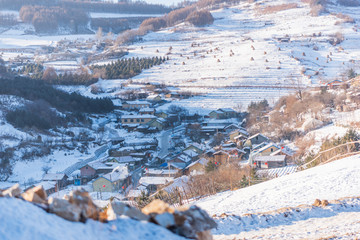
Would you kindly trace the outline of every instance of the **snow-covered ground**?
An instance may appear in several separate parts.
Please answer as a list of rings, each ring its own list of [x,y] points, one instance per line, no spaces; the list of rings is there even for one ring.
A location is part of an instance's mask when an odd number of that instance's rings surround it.
[[[322,210],[315,209],[296,211],[290,211],[292,217],[287,218],[280,214],[279,219],[274,218],[274,214],[269,214],[270,221],[266,221],[267,218],[257,214],[253,219],[249,214],[262,213],[288,207],[294,207],[304,204],[313,204],[315,199],[328,200],[334,200],[346,197],[360,197],[360,155],[351,157],[271,180],[260,184],[234,191],[230,191],[218,194],[199,201],[195,203],[204,209],[211,215],[221,216],[223,214],[229,215],[217,220],[219,226],[213,233],[217,235],[217,239],[250,238],[259,238],[264,234],[265,240],[272,235],[274,239],[283,238],[292,239],[322,237],[337,233],[340,237],[357,229],[356,236],[360,235],[359,220],[360,204],[359,200],[350,200],[349,208],[342,208],[332,204]],[[303,232],[302,227],[307,225]],[[300,230],[293,231],[296,227]]]

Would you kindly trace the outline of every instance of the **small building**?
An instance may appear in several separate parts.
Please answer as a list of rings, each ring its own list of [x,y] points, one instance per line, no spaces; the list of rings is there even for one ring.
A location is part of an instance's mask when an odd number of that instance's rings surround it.
[[[327,85],[325,86],[329,89],[337,89],[341,87],[344,83],[343,81],[339,80],[334,80],[324,84]]]
[[[149,95],[146,99],[146,101],[154,103],[158,103],[162,101],[163,100],[161,96],[159,95]]]
[[[115,168],[121,165],[116,162],[108,162],[104,163],[100,161],[94,161],[96,162],[91,162],[80,168],[80,175],[83,181],[83,183],[88,181],[98,176],[98,175],[105,174],[110,172]]]
[[[257,150],[256,149],[256,154],[262,156],[268,156],[277,151],[281,148],[279,147],[273,143],[270,143],[268,144]]]
[[[99,192],[117,192],[122,189],[126,189],[126,187],[131,184],[130,183],[131,178],[128,171],[128,167],[126,166],[119,166],[112,170],[113,171],[102,176],[95,180],[92,185],[93,185],[93,190]]]
[[[259,168],[274,168],[285,167],[286,165],[286,156],[284,155],[277,155],[275,156],[256,156],[253,161],[254,163],[254,167]]]
[[[154,115],[155,113],[155,109],[153,108],[143,108],[139,110],[139,114],[142,115]]]
[[[205,159],[206,158],[202,158],[195,161],[186,167],[186,170],[188,174],[193,175],[205,173],[205,168],[208,163],[209,160]]]
[[[184,150],[184,151],[191,150],[192,150],[198,153],[198,154],[202,154],[204,151],[204,147],[200,144],[194,142],[194,143],[191,144],[187,146]]]
[[[209,118],[218,119],[222,119],[233,118],[237,116],[238,114],[233,109],[229,108],[219,108],[221,109],[214,110],[209,113]]]
[[[208,115],[209,115],[209,118],[217,119],[221,119],[225,117],[224,113],[222,111],[216,110],[211,111]]]
[[[165,113],[167,112],[159,111],[160,112],[156,111],[155,113],[155,117],[156,115],[157,117],[165,119],[169,117],[169,114]]]
[[[125,115],[121,116],[121,123],[124,125],[130,125],[139,124],[141,125],[146,124],[155,119],[156,119],[156,117],[152,115]]]
[[[152,103],[145,101],[135,100],[137,101],[127,101],[122,104],[122,108],[125,110],[138,110],[142,108],[148,108],[152,105],[150,104]]]
[[[234,142],[236,141],[235,138],[240,139],[238,138],[243,139],[247,139],[249,135],[246,130],[241,129],[237,129],[233,131],[232,131],[229,135],[230,140]]]
[[[151,193],[158,191],[160,188],[174,181],[174,178],[172,177],[141,177],[139,180],[139,184],[145,186],[147,190]]]
[[[261,133],[257,133],[257,134],[251,136],[247,139],[251,142],[252,147],[253,146],[266,142],[269,142],[270,141],[269,138],[268,138],[262,134]]]
[[[60,190],[66,186],[68,185],[67,182],[68,177],[65,174],[61,173],[46,173],[42,179],[42,181],[46,182],[49,181],[56,182],[56,183],[58,190]]]
[[[158,169],[150,168],[145,170],[145,175],[149,177],[176,177],[177,174],[178,176],[179,171],[176,169]]]
[[[228,163],[229,162],[230,154],[222,150],[220,150],[218,151],[213,154],[214,161],[215,163],[219,163],[223,165]]]
[[[166,120],[162,118],[158,118],[154,119],[149,122],[148,121],[148,125],[150,128],[154,128],[158,131],[161,131],[165,129],[167,124],[166,125]]]

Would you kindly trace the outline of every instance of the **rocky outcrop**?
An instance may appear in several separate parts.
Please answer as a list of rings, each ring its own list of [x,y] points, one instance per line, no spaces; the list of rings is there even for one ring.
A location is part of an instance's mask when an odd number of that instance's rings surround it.
[[[211,234],[209,230],[216,227],[217,225],[213,219],[203,210],[196,206],[176,208],[176,209],[170,206],[166,203],[160,200],[155,200],[149,204],[142,209],[142,212],[150,216],[150,221],[156,224],[164,227],[179,235],[189,238],[195,239],[199,239],[203,240],[212,239]]]
[[[20,190],[19,184],[15,184],[15,185],[3,191],[2,194],[5,197],[19,197],[21,193],[21,188]]]
[[[136,208],[121,202],[111,202],[106,209],[102,210],[95,205],[88,193],[82,189],[75,190],[63,199],[55,198],[50,197],[48,200],[45,190],[40,186],[29,189],[22,194],[18,184],[8,189],[0,192],[0,197],[16,197],[32,203],[48,212],[56,215],[69,221],[76,222],[85,222],[89,219],[104,222],[112,221],[124,216],[131,218],[138,221],[147,221],[158,225],[169,230],[175,234],[191,239],[208,240],[212,240],[211,229],[216,227],[215,221],[203,210],[196,206],[175,208],[160,200],[154,200],[140,211]]]
[[[42,204],[46,203],[47,201],[47,195],[45,191],[42,186],[38,186],[33,188],[32,188],[21,194],[24,200],[31,202]]]

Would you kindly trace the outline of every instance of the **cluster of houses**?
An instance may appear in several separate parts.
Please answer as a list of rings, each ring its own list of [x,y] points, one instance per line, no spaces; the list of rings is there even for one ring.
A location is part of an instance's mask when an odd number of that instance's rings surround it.
[[[186,121],[189,125],[194,124],[198,126],[197,133],[200,139],[210,140],[208,143],[198,143],[185,139],[184,135],[172,135],[170,139],[174,142],[180,141],[182,144],[177,145],[164,156],[153,157],[158,150],[158,140],[154,138],[128,139],[120,138],[112,140],[112,148],[108,150],[109,156],[106,160],[90,162],[81,167],[79,176],[72,182],[68,181],[66,174],[45,174],[41,184],[49,194],[59,190],[71,182],[80,185],[91,183],[94,192],[125,192],[128,198],[137,197],[144,193],[152,194],[170,184],[177,178],[183,175],[195,175],[205,173],[206,166],[211,162],[217,165],[224,165],[230,163],[243,163],[247,161],[253,167],[260,169],[276,168],[286,166],[291,156],[290,151],[271,142],[269,138],[261,134],[250,135],[242,125],[242,116],[231,108],[221,108],[211,112],[207,115],[192,121]],[[174,118],[174,121],[179,121],[179,115],[162,112],[157,112],[155,106],[164,101],[162,97],[158,95],[149,97],[145,100],[126,101],[119,104],[122,110],[118,120],[125,129],[149,133],[170,128],[169,119]],[[218,146],[212,147],[208,144],[215,135],[220,133],[226,138]],[[138,181],[133,179],[131,175],[131,171],[138,171],[139,167],[143,170]],[[131,184],[133,189],[130,191],[126,191]],[[148,163],[151,158],[153,163]]]

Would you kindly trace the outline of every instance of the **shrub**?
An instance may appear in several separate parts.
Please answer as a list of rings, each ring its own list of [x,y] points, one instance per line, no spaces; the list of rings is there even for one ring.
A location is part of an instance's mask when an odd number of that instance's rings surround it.
[[[297,8],[299,6],[295,3],[289,3],[287,4],[283,4],[271,6],[268,6],[263,9],[262,8],[261,14],[269,14],[276,13],[280,11],[288,10],[289,9]]]
[[[144,28],[151,31],[156,31],[162,28],[166,27],[166,21],[162,18],[158,17],[160,18],[150,18],[145,20],[141,23],[140,28]]]
[[[214,22],[214,19],[210,12],[206,10],[201,10],[203,11],[196,11],[191,13],[186,19],[186,21],[196,26],[201,26],[211,24]]]

